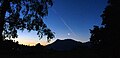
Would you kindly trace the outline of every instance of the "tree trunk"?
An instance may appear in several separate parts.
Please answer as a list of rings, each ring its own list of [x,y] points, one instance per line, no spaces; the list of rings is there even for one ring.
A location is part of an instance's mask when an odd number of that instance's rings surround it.
[[[2,33],[4,29],[5,19],[5,15],[8,8],[10,4],[8,0],[4,0],[0,8],[0,42],[3,41],[4,38],[3,37]]]

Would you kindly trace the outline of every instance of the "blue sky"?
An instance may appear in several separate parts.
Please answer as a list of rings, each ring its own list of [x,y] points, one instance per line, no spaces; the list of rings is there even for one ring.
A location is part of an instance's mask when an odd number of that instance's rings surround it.
[[[93,26],[94,25],[100,25],[101,23],[101,18],[100,16],[102,13],[107,4],[107,0],[54,0],[54,4],[53,7],[49,8],[49,12],[48,16],[44,18],[44,21],[50,29],[54,32],[55,32],[55,37],[51,42],[55,41],[57,39],[65,39],[70,38],[75,40],[84,42],[89,40],[90,36],[89,28],[90,30]],[[36,32],[33,31],[29,33],[26,31],[22,32],[20,31],[18,32],[19,36],[16,40],[20,41],[20,43],[27,44],[26,42],[28,42],[30,44],[34,44],[40,42],[42,44],[46,44],[47,42],[45,37],[41,40],[39,40],[38,35],[37,37]]]

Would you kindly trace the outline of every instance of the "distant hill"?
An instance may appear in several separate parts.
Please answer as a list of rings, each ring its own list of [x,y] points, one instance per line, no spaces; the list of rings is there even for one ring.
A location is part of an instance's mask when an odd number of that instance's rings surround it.
[[[47,45],[46,47],[49,49],[51,49],[59,51],[67,51],[71,50],[76,49],[83,46],[83,43],[81,42],[76,41],[71,39],[67,39],[63,40],[57,39],[56,41],[51,44]]]

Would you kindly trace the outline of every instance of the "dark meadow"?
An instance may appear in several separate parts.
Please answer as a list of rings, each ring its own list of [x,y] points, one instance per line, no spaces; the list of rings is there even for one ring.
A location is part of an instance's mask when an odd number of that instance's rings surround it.
[[[16,42],[10,38],[17,38],[19,35],[17,33],[18,30],[25,31],[23,30],[28,30],[28,32],[35,31],[37,31],[37,34],[40,39],[44,37],[42,36],[46,36],[47,37],[47,41],[49,42],[55,37],[54,33],[55,34],[52,30],[53,29],[48,28],[47,24],[45,24],[43,20],[45,16],[49,15],[48,14],[48,10],[50,7],[51,9],[54,4],[53,0],[0,0],[0,57],[3,58],[20,58],[24,57],[31,58],[39,58],[37,57],[44,58],[84,58],[120,58],[120,23],[119,25],[120,2],[119,0],[108,0],[106,7],[103,11],[104,12],[100,15],[102,19],[101,27],[96,25],[90,27],[93,27],[93,29],[89,29],[91,35],[88,42],[84,42],[76,41],[72,39],[68,38],[63,40],[59,39],[58,39],[54,42],[45,46],[44,46],[39,43],[38,43],[34,46],[25,45],[23,44],[19,44],[19,41]],[[6,17],[6,12],[8,13]],[[21,14],[22,16],[22,17],[20,16]],[[5,39],[8,38],[10,39]],[[23,8],[25,9],[22,9]]]

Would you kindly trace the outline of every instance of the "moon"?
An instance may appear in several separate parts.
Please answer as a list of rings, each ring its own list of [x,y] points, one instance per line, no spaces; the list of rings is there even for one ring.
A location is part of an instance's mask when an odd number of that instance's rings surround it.
[[[71,33],[68,33],[68,37],[70,34]]]

